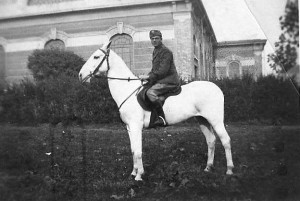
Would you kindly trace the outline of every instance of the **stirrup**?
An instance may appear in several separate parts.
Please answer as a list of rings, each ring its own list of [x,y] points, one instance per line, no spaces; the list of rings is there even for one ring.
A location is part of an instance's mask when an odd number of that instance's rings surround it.
[[[164,126],[167,126],[167,122],[166,121],[162,116],[158,116],[163,122]]]

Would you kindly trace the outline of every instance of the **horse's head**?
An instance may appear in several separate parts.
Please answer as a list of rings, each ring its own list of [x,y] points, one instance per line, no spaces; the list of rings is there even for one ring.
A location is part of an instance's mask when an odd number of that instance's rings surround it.
[[[79,73],[79,78],[81,82],[90,82],[90,79],[93,77],[98,75],[102,72],[107,72],[109,69],[109,64],[108,60],[110,49],[111,40],[107,43],[106,43],[99,49],[94,52],[82,67]]]

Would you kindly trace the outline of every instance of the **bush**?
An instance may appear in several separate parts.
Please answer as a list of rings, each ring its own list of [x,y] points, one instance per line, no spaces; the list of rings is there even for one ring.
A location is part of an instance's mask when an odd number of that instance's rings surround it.
[[[223,91],[225,98],[225,119],[228,121],[249,121],[256,120],[264,122],[267,121],[273,123],[278,123],[283,121],[286,123],[296,123],[299,119],[299,96],[296,89],[293,86],[290,80],[278,78],[272,75],[264,77],[260,77],[256,82],[249,74],[241,78],[216,80],[214,81]]]
[[[221,89],[223,91],[225,100],[225,118],[230,121],[247,120],[251,118],[252,112],[253,103],[251,100],[252,92],[255,82],[251,76],[250,75],[246,75],[241,79],[237,78],[233,79],[230,79],[226,78],[222,80],[218,80],[214,81]]]
[[[101,123],[114,122],[119,120],[119,116],[116,105],[110,95],[106,78],[98,79],[94,79],[92,83],[88,85],[82,85],[78,79],[78,73],[84,62],[84,60],[72,52],[65,51],[54,49],[56,50],[36,50],[28,59],[28,68],[32,70],[35,81],[25,80],[18,84],[6,87],[1,87],[0,92],[0,121],[10,123],[34,124],[43,123],[51,123],[55,124],[59,122],[67,123],[71,120],[78,120],[93,123]]]
[[[269,76],[262,78],[262,77],[257,80],[253,93],[252,98],[255,106],[253,110],[255,114],[254,118],[259,119],[271,119],[273,122],[285,120],[290,120],[288,121],[296,120],[299,113],[299,95],[290,80],[281,78],[277,78],[273,76]]]
[[[49,78],[53,78],[58,76],[59,74],[63,73],[69,76],[74,77],[78,77],[78,73],[82,66],[85,62],[82,58],[72,52],[56,49],[45,49],[43,50],[35,50],[28,58],[28,68],[32,71],[34,78],[38,81]]]
[[[62,74],[55,78],[51,78],[39,82],[33,83],[29,81],[24,81],[18,85],[14,85],[6,89],[6,91],[1,93],[1,104],[3,109],[0,116],[0,121],[8,123],[34,124],[43,123],[51,123],[55,124],[61,122],[68,123],[69,121],[78,120],[90,123],[102,123],[115,122],[119,120],[118,109],[109,92],[106,78],[100,79],[94,79],[92,83],[88,85],[83,85],[75,78]]]

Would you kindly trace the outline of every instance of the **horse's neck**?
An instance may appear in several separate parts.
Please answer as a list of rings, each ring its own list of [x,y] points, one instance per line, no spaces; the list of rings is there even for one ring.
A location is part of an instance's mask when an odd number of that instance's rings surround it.
[[[118,106],[136,89],[140,86],[140,82],[135,80],[131,81],[114,79],[108,79],[109,88],[112,96]],[[114,53],[114,58],[110,58],[110,69],[108,72],[108,77],[115,78],[126,78],[124,79],[131,78],[137,78],[129,69],[121,58],[115,54]]]

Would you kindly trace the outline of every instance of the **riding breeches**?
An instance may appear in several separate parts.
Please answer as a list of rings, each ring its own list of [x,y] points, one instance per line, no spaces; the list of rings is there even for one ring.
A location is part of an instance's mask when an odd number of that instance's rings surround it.
[[[165,97],[164,95],[177,88],[178,87],[177,85],[163,84],[157,83],[155,84],[149,88],[147,92],[146,91],[147,96],[152,103],[157,103],[161,104],[161,107],[165,99]]]

